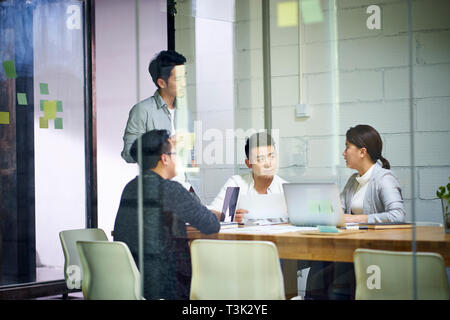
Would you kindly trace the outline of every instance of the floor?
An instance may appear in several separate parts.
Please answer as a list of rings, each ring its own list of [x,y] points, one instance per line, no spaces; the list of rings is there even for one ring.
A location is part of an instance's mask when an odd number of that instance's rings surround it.
[[[64,271],[63,267],[37,267],[36,270],[36,282],[43,282],[48,281],[59,280],[64,279]],[[66,300],[84,300],[82,292],[75,292],[77,293],[72,293],[67,296]],[[62,295],[56,295],[54,296],[40,297],[33,300],[63,300]]]
[[[49,296],[45,297],[40,297],[32,300],[84,300],[84,298],[82,292],[78,292],[76,293],[72,293],[67,296],[67,298],[63,299],[62,295]]]

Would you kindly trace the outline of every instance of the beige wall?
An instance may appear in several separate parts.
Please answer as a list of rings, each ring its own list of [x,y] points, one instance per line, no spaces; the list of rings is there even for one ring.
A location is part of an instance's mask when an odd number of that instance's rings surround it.
[[[139,0],[139,59],[136,58],[136,10],[134,1],[110,0],[95,0],[96,27],[96,44],[97,130],[98,209],[98,228],[103,228],[110,238],[118,208],[122,191],[126,184],[137,175],[137,164],[127,164],[120,156],[123,146],[123,134],[130,109],[138,101],[152,95],[156,88],[153,83],[148,72],[148,64],[155,54],[162,50],[167,50],[167,31],[166,4],[165,0]]]

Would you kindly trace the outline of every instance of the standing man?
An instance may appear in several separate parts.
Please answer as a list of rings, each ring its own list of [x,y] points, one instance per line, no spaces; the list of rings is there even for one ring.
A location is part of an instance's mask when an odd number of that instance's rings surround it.
[[[220,226],[219,221],[216,215],[203,206],[197,197],[185,189],[178,183],[170,180],[176,175],[176,154],[174,145],[166,130],[153,130],[142,135],[142,164],[141,162],[143,209],[143,260],[144,270],[140,270],[144,275],[144,298],[149,299],[189,299],[191,278],[191,261],[186,228],[186,222],[206,234],[219,232]],[[126,185],[123,191],[119,208],[114,225],[114,241],[121,241],[127,244],[137,264],[139,251],[138,238],[138,176]],[[131,156],[137,160],[137,140],[131,147]]]
[[[186,101],[185,90],[186,92],[185,68],[184,64],[187,60],[184,56],[172,50],[167,51],[161,51],[150,63],[148,69],[153,81],[158,88],[152,96],[134,105],[130,111],[123,138],[124,142],[124,146],[121,154],[122,158],[129,163],[133,163],[137,162],[130,156],[130,149],[132,145],[138,137],[151,130],[158,129],[164,129],[168,131],[172,137],[176,135],[176,130],[193,132],[193,122],[187,109],[186,102],[180,109],[178,100]],[[177,181],[181,183],[189,190],[190,186],[184,177],[177,177]],[[192,150],[191,159],[194,163],[193,156],[194,152]]]

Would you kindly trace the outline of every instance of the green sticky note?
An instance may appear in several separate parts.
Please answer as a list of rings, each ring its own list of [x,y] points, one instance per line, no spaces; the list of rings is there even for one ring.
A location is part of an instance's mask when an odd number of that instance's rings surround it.
[[[40,117],[39,120],[40,124],[40,128],[48,128],[48,119],[47,119],[44,117]]]
[[[301,12],[304,24],[308,24],[322,22],[324,18],[323,14],[319,0],[302,0],[300,3]]]
[[[44,108],[44,118],[49,119],[54,119],[56,118],[57,108],[57,101],[55,100],[51,100],[53,101],[44,101],[43,110]]]
[[[9,116],[9,112],[0,112],[0,124],[8,124],[10,123]]]
[[[43,111],[44,111],[43,105],[44,107],[44,102],[48,100],[40,100],[40,110]]]
[[[25,93],[17,93],[17,100],[19,105],[27,105],[27,98]]]
[[[56,118],[54,122],[55,129],[63,129],[63,119],[61,118]]]
[[[7,79],[16,78],[17,78],[16,70],[15,69],[15,65],[13,60],[3,61],[3,66],[6,76]]]
[[[308,213],[311,214],[318,214],[319,212],[319,206],[318,201],[316,201],[308,200],[308,205],[307,203],[308,209]]]
[[[62,103],[62,101],[58,100],[57,101],[57,112],[63,112]]]
[[[298,2],[296,1],[290,1],[286,2],[281,2],[277,4],[277,23],[278,27],[288,27],[297,26],[298,24]]]
[[[337,228],[334,226],[317,226],[317,227],[319,231],[320,232],[333,233],[337,233],[339,232]]]
[[[48,85],[47,83],[40,83],[40,94],[47,95],[49,94]]]
[[[332,201],[326,200],[322,200],[318,202],[319,208],[319,212],[322,213],[331,213],[333,212],[333,208],[331,202]]]
[[[313,214],[320,214],[324,213],[329,214],[333,212],[333,208],[330,200],[308,200],[307,207],[308,205],[308,213]]]

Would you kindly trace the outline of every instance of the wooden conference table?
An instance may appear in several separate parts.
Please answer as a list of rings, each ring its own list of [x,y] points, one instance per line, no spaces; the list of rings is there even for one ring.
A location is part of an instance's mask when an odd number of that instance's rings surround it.
[[[188,240],[203,239],[240,240],[255,240],[270,241],[276,244],[280,259],[349,262],[353,262],[353,253],[358,248],[399,251],[412,251],[412,229],[356,230],[345,230],[337,235],[332,233],[319,235],[307,234],[303,232],[293,232],[273,234],[248,234],[237,232],[230,232],[229,228],[225,233],[218,233],[210,235],[205,235],[192,228],[188,228]],[[443,227],[429,226],[416,226],[416,251],[425,252],[434,252],[442,255],[446,266],[450,266],[450,234],[446,234]],[[293,279],[296,275],[296,263],[292,262],[283,265],[283,273],[291,280],[285,281],[287,295],[296,294],[296,283]],[[245,228],[245,225],[238,228]]]

